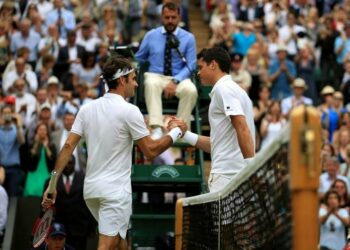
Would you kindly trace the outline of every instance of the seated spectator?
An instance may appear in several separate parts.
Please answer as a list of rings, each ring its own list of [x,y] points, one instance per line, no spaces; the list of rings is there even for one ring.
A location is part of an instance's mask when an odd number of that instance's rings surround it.
[[[347,210],[340,207],[340,203],[341,199],[339,195],[336,190],[331,190],[326,193],[325,198],[325,205],[320,207],[319,211],[320,229],[320,245],[321,249],[327,248],[328,249],[342,250],[346,243],[345,232],[346,228],[349,224],[349,214]]]
[[[37,65],[35,71],[39,71],[41,69],[42,65],[42,61],[44,56],[49,55],[53,56],[55,60],[57,60],[60,48],[60,47],[66,43],[66,41],[64,41],[60,40],[60,35],[59,35],[57,26],[54,23],[47,28],[47,33],[41,38],[38,46],[39,54],[40,57]]]
[[[277,50],[277,60],[271,61],[269,68],[269,80],[272,84],[271,93],[273,99],[279,100],[289,96],[292,94],[290,86],[296,76],[296,68],[294,62],[287,59],[287,49],[285,45],[280,45]]]
[[[333,108],[337,113],[339,118],[342,112],[346,112],[346,108],[344,106],[344,98],[342,92],[338,91],[335,91],[333,95],[333,105],[332,103]]]
[[[51,77],[53,73],[52,71],[55,64],[55,58],[51,55],[44,55],[41,62],[42,65],[40,70],[36,72],[38,82],[38,86],[39,88],[43,87],[47,87],[49,78]]]
[[[257,41],[257,38],[254,32],[254,28],[252,24],[247,22],[242,25],[242,31],[234,34],[233,33],[231,38],[232,40],[231,51],[233,52],[242,54],[244,57],[247,53],[247,52],[252,45],[253,44]]]
[[[50,105],[51,109],[52,118],[53,120],[57,120],[59,118],[58,109],[59,107],[62,103],[63,99],[60,95],[60,90],[61,88],[60,83],[57,77],[53,76],[52,76],[48,79],[47,88],[47,103]]]
[[[30,20],[32,25],[31,24],[31,29],[33,30],[41,36],[43,36],[44,35],[46,31],[46,27],[44,22],[45,18],[41,17],[36,3],[34,2],[29,2],[27,5],[26,11],[27,12],[23,13],[22,18],[25,18]]]
[[[334,131],[332,140],[332,144],[337,146],[338,144],[339,146],[340,135],[340,131],[345,130],[346,130],[350,131],[350,113],[346,111],[341,113],[339,118],[338,127],[336,131]]]
[[[241,3],[239,11],[239,15],[238,19],[243,21],[245,22],[252,21],[263,18],[264,14],[264,7],[262,2],[254,1],[241,1]]]
[[[348,192],[349,192],[349,179],[346,177],[339,174],[339,162],[337,158],[338,157],[329,157],[324,160],[324,165],[326,172],[320,175],[320,185],[318,191],[319,196],[322,200],[324,196],[324,195],[329,191],[331,186],[336,179],[340,179],[342,180],[346,183]]]
[[[4,187],[7,193],[10,197],[17,196],[19,191],[22,176],[22,172],[20,168],[20,153],[19,149],[21,145],[25,143],[22,126],[21,116],[13,111],[15,109],[7,105],[6,105],[1,108],[0,117],[0,165],[4,167],[6,173],[5,178]]]
[[[260,130],[260,134],[262,139],[261,144],[261,149],[268,145],[275,139],[279,132],[282,128],[285,125],[286,121],[283,117],[281,111],[280,102],[276,101],[272,101],[269,107],[268,108],[267,112],[261,123]]]
[[[281,42],[278,35],[278,30],[275,28],[271,28],[271,29],[267,31],[267,39],[266,43],[268,56],[270,60],[276,60],[277,58],[277,49],[278,49]]]
[[[88,96],[89,87],[87,83],[83,82],[80,82],[76,87],[76,89],[77,97],[73,99],[73,101],[79,108],[83,105],[93,100],[93,99]]]
[[[140,48],[134,57],[141,62],[149,61],[150,65],[148,70],[145,74],[144,86],[145,88],[145,97],[147,109],[150,118],[149,124],[152,129],[152,134],[153,138],[160,138],[162,134],[163,119],[162,110],[162,94],[166,99],[170,99],[176,96],[180,99],[178,109],[177,116],[185,120],[190,128],[190,124],[191,114],[196,102],[198,94],[196,87],[190,78],[196,64],[196,47],[194,35],[178,27],[180,16],[180,11],[179,6],[170,2],[163,5],[162,14],[162,18],[163,26],[148,32],[142,42]],[[186,59],[187,63],[184,63],[180,56],[170,47],[171,36],[174,36],[181,41],[179,45],[179,51],[183,54]],[[160,41],[155,44],[154,41]]]
[[[50,173],[53,169],[56,158],[56,151],[55,147],[52,143],[50,137],[50,132],[47,124],[40,123],[36,126],[33,145],[29,145],[29,160],[28,167],[29,167],[25,183],[24,192],[24,196],[33,196],[42,197],[44,189],[44,184],[49,177],[50,177]]]
[[[93,35],[93,28],[92,23],[85,23],[87,24],[83,24],[81,28],[81,37],[78,37],[76,43],[79,45],[83,46],[84,48],[87,52],[96,53],[98,46],[101,42],[100,38],[97,37]]]
[[[252,78],[249,72],[243,68],[242,64],[243,58],[242,54],[234,53],[232,54],[231,55],[231,70],[230,74],[233,80],[239,85],[248,93],[252,83]]]
[[[340,208],[346,209],[349,213],[349,195],[348,197],[349,192],[348,192],[346,183],[342,180],[340,179],[336,179],[333,183],[331,187],[331,190],[333,190],[337,191],[340,197],[339,209]]]
[[[304,91],[308,88],[304,80],[300,78],[296,78],[293,82],[292,86],[293,94],[292,96],[282,99],[281,106],[283,116],[287,119],[289,118],[289,115],[293,108],[294,108],[300,105],[313,105],[313,101],[310,98],[303,96]]]
[[[6,67],[3,73],[3,80],[6,78],[8,73],[16,70],[16,59],[19,58],[23,58],[26,64],[25,65],[25,70],[33,71],[31,70],[33,70],[32,66],[28,63],[29,61],[29,56],[30,52],[28,48],[26,47],[22,47],[18,49],[17,54],[17,58],[15,58],[11,60],[7,63]]]
[[[66,238],[67,234],[64,225],[63,225],[59,223],[55,222],[51,225],[51,229],[49,234],[44,243],[38,248],[32,249],[35,250],[75,250],[74,248],[67,244],[66,243]]]
[[[343,129],[339,130],[339,137],[336,144],[333,144],[335,149],[338,160],[340,164],[344,163],[345,161],[350,159],[348,159],[348,152],[347,147],[350,143],[350,131],[346,128],[341,128]]]

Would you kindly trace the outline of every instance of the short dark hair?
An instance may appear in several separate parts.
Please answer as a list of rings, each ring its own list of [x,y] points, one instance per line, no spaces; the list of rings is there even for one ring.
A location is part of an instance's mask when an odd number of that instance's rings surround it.
[[[201,59],[208,64],[212,62],[212,61],[216,61],[218,64],[220,69],[224,72],[228,74],[229,74],[231,65],[231,59],[229,53],[224,49],[218,46],[214,46],[216,47],[202,49],[198,54],[197,57],[198,60]]]
[[[103,78],[107,84],[110,89],[115,89],[118,85],[118,79],[113,79],[113,77],[117,70],[121,69],[124,70],[130,70],[133,68],[130,62],[127,58],[117,55],[114,56],[109,58],[103,68]]]
[[[165,3],[162,7],[162,13],[164,12],[164,8],[165,10],[166,8],[173,11],[177,11],[180,15],[180,9],[179,5],[175,4],[177,3],[172,2],[169,2]]]

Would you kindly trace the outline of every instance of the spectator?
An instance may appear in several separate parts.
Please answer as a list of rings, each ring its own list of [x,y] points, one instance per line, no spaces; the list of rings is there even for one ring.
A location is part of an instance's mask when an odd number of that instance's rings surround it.
[[[293,82],[292,86],[293,90],[293,95],[289,97],[282,99],[281,106],[283,116],[287,119],[289,118],[289,115],[293,108],[294,108],[300,105],[313,105],[313,101],[310,98],[303,96],[304,90],[308,88],[304,80],[300,78],[296,78]]]
[[[264,8],[263,3],[252,0],[247,0],[245,1],[241,1],[239,18],[238,19],[245,22],[252,21],[257,20],[255,19],[260,19],[264,17]]]
[[[332,144],[335,145],[339,145],[340,135],[339,135],[341,130],[346,130],[350,131],[350,113],[347,111],[343,111],[345,112],[341,112],[339,118],[338,127],[336,131],[334,131],[332,140]]]
[[[7,63],[8,65],[9,57],[8,49],[10,42],[10,38],[8,34],[6,33],[5,26],[4,21],[3,23],[0,19],[0,73],[0,77],[2,80],[4,70],[5,70]]]
[[[8,73],[15,70],[16,68],[16,59],[19,58],[23,58],[26,63],[25,66],[25,70],[29,70],[31,71],[33,70],[32,66],[28,63],[29,59],[30,51],[27,47],[22,47],[18,49],[17,54],[17,58],[15,58],[9,61],[6,66],[5,70],[3,73],[3,79],[5,79],[6,78]]]
[[[25,141],[23,133],[22,126],[21,116],[15,112],[7,104],[1,108],[0,116],[1,114],[0,125],[0,165],[4,167],[6,173],[5,178],[4,187],[10,197],[18,195],[19,188],[22,175],[20,167],[20,153],[19,148]]]
[[[343,75],[342,82],[340,86],[340,90],[342,93],[344,97],[344,104],[349,104],[350,102],[350,60],[348,60],[344,62],[344,67],[345,71]]]
[[[334,109],[332,105],[333,103],[334,88],[328,85],[322,89],[321,94],[322,98],[322,102],[318,107],[318,109],[321,115],[321,118],[322,126],[328,130],[329,135],[328,139],[331,143],[334,131],[336,130],[338,126],[338,122],[339,118],[337,113]]]
[[[344,68],[343,64],[344,60],[347,60],[346,55],[347,57],[350,51],[350,22],[345,23],[345,28],[344,30],[340,30],[340,35],[336,37],[335,42],[334,48],[334,52],[336,56],[336,60],[337,64],[335,74],[335,81],[333,85],[333,86],[337,88],[340,84],[344,72]]]
[[[13,96],[14,96],[16,101],[15,106],[16,113],[20,114],[23,122],[26,128],[28,126],[31,119],[31,114],[35,111],[36,107],[36,99],[34,95],[25,91],[26,87],[26,83],[24,79],[20,78],[18,78],[14,83],[13,90],[14,88],[14,92]]]
[[[319,210],[319,219],[321,224],[320,233],[320,244],[321,248],[326,247],[329,249],[342,250],[346,243],[345,234],[345,230],[349,223],[349,215],[348,211],[339,207],[341,199],[339,195],[336,190],[332,190],[327,192],[325,196],[325,206],[321,206]]]
[[[277,50],[277,57],[278,59],[271,62],[269,68],[269,79],[272,84],[272,90],[271,88],[272,98],[279,100],[281,99],[290,96],[291,94],[290,84],[294,79],[296,75],[296,70],[295,66],[293,62],[287,59],[287,49],[284,45],[280,45]]]
[[[3,235],[4,237],[4,230],[6,225],[7,219],[8,201],[8,196],[3,186],[5,178],[5,171],[4,167],[0,166],[0,201],[1,199],[0,208],[0,246],[1,246]]]
[[[59,115],[58,110],[63,101],[63,99],[60,95],[60,84],[58,78],[54,76],[52,76],[48,79],[47,88],[47,102],[51,108],[51,111],[52,119],[55,120],[59,118],[60,118]]]
[[[335,91],[333,95],[333,102],[332,106],[333,108],[337,113],[339,118],[342,112],[346,112],[346,108],[344,106],[344,98],[342,92],[338,91]]]
[[[239,85],[248,93],[252,83],[252,78],[249,72],[242,67],[242,63],[243,57],[242,55],[237,53],[233,53],[232,55],[231,53],[231,70],[230,74],[233,80]]]
[[[266,41],[268,57],[271,60],[276,60],[277,58],[277,51],[281,42],[278,36],[278,30],[275,28],[271,28],[271,29],[267,31],[267,41]]]
[[[279,132],[285,124],[286,122],[282,115],[281,110],[280,102],[276,101],[272,101],[269,107],[268,108],[267,112],[261,123],[260,130],[260,134],[262,139],[261,144],[261,149],[268,145],[274,140],[279,133]]]
[[[98,46],[101,42],[100,38],[93,36],[92,32],[93,30],[92,29],[93,27],[91,23],[85,23],[87,24],[83,24],[81,28],[81,37],[78,37],[77,42],[76,40],[77,45],[80,45],[84,47],[84,48],[87,52],[96,53]]]
[[[86,82],[89,88],[89,96],[94,97],[98,96],[98,89],[101,72],[102,72],[100,67],[99,66],[96,62],[96,57],[94,53],[90,52],[87,52],[83,54],[83,58],[82,63],[76,66],[72,72],[73,73],[73,77],[72,82],[75,89],[79,82]]]
[[[345,161],[350,159],[348,159],[348,151],[347,147],[350,143],[350,131],[346,128],[341,128],[343,129],[339,130],[339,137],[337,141],[339,143],[333,145],[335,149],[338,160],[340,164],[347,162]]]
[[[69,31],[68,34],[67,45],[60,49],[58,57],[57,62],[54,68],[54,75],[59,76],[60,81],[64,83],[64,90],[73,90],[72,82],[71,77],[71,73],[77,65],[80,65],[82,57],[85,52],[85,50],[83,46],[76,44],[76,31]]]
[[[75,250],[74,248],[67,244],[66,243],[66,238],[67,234],[64,225],[63,225],[59,223],[55,222],[51,225],[51,229],[49,234],[44,243],[38,248],[35,249],[40,250]]]
[[[93,99],[88,96],[89,87],[87,83],[83,82],[81,82],[76,86],[76,90],[77,96],[73,101],[79,108],[83,105],[93,100]]]
[[[285,25],[287,22],[287,10],[283,3],[279,1],[271,1],[267,3],[266,3],[264,7],[265,17],[264,15],[264,20],[265,26],[269,29],[277,27],[281,27]]]
[[[349,191],[349,181],[346,177],[339,174],[339,162],[337,158],[338,157],[329,157],[324,160],[324,165],[326,172],[322,173],[320,177],[320,183],[318,191],[320,199],[321,197],[321,200],[328,191],[329,191],[331,186],[336,179],[340,179],[344,181],[345,182],[347,186],[347,190]]]
[[[342,180],[340,179],[336,179],[333,183],[331,187],[331,190],[336,190],[338,193],[340,197],[339,209],[340,208],[342,208],[347,210],[349,214],[349,209],[348,192],[346,183]]]
[[[95,1],[85,0],[79,0],[74,2],[77,4],[74,7],[74,13],[76,20],[80,21],[85,18],[84,17],[85,13],[89,13],[91,20],[96,20],[99,18],[97,6]]]
[[[54,9],[49,12],[46,17],[46,25],[49,26],[53,24],[57,25],[59,29],[59,33],[61,38],[66,39],[67,37],[68,31],[72,30],[75,28],[76,24],[75,18],[73,12],[64,8],[63,1],[64,0],[55,0],[53,1],[54,7]]]
[[[113,33],[113,38],[113,39],[110,40],[114,40],[118,41],[118,44],[122,44],[123,42],[124,25],[123,24],[117,17],[117,13],[114,7],[110,4],[107,4],[102,7],[101,16],[98,21],[98,28],[100,32],[101,30],[101,35],[105,37],[108,37],[108,33]],[[110,42],[110,45],[114,46],[114,42],[112,45]],[[118,38],[114,39],[116,36]]]
[[[163,5],[162,14],[162,20],[163,26],[148,32],[142,42],[139,50],[136,55],[136,59],[141,62],[150,61],[149,71],[145,73],[145,97],[147,109],[150,118],[148,123],[152,129],[152,138],[158,138],[161,136],[163,123],[162,110],[162,103],[161,96],[163,92],[165,98],[170,99],[175,96],[180,99],[178,108],[177,117],[184,119],[190,128],[190,119],[192,110],[196,103],[197,96],[198,96],[196,87],[190,79],[192,73],[196,64],[196,48],[194,35],[178,27],[180,16],[179,7],[173,3],[168,3]],[[170,42],[172,35],[181,41],[179,45],[179,51],[183,53],[187,63],[184,63],[181,58],[170,46]],[[154,41],[159,41],[159,43],[154,43]]]
[[[27,4],[26,12],[21,16],[30,20],[32,25],[31,24],[31,29],[37,33],[41,36],[43,36],[44,33],[45,35],[46,28],[44,22],[45,18],[42,18],[38,10],[37,5],[36,3],[32,2]]]
[[[29,167],[26,179],[24,191],[24,196],[42,196],[45,182],[49,177],[54,165],[56,158],[56,150],[50,139],[50,132],[47,124],[42,123],[38,123],[35,130],[34,143],[31,145],[29,145],[29,158],[30,156],[29,163],[30,167]]]
[[[63,117],[63,128],[53,132],[52,135],[52,143],[53,143],[55,147],[57,152],[59,152],[62,148],[67,138],[75,119],[75,115],[71,113],[67,112],[66,112]],[[84,140],[81,140],[81,141],[77,146],[73,152],[73,155],[75,159],[74,161],[75,171],[78,172],[85,172],[86,168],[87,154]]]
[[[17,32],[12,35],[11,40],[10,49],[12,54],[16,56],[18,48],[24,47],[24,46],[28,48],[30,52],[29,58],[29,62],[34,70],[38,57],[38,46],[40,39],[40,35],[34,31],[30,30],[31,25],[31,21],[27,19],[23,19],[20,23],[19,28],[20,26],[20,31]]]
[[[239,32],[232,35],[231,40],[232,38],[232,43],[231,48],[232,52],[240,53],[244,56],[245,56],[250,47],[257,41],[257,37],[254,33],[254,29],[252,24],[247,22],[242,24],[242,31]]]
[[[27,91],[30,92],[34,93],[37,89],[38,85],[37,78],[34,72],[31,70],[26,69],[26,62],[24,58],[20,57],[16,59],[15,64],[15,70],[11,71],[7,74],[5,79],[3,81],[2,87],[5,94],[11,94],[13,91],[13,85],[16,79],[21,78],[22,78],[26,81],[27,87]]]
[[[40,58],[38,64],[36,68],[36,71],[40,70],[42,66],[42,62],[43,58],[45,55],[49,55],[53,56],[55,60],[57,60],[59,52],[60,46],[64,44],[66,42],[61,40],[60,39],[57,26],[53,24],[47,27],[47,34],[43,36],[40,41],[38,47]]]
[[[55,59],[52,55],[48,54],[48,55],[43,56],[42,60],[42,64],[41,69],[36,72],[38,82],[38,86],[39,88],[44,87],[46,88],[48,84],[48,80],[49,80],[53,73],[52,71],[55,64]]]

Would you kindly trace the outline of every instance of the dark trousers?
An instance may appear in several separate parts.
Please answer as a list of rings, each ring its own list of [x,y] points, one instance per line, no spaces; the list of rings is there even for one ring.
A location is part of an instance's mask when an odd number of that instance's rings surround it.
[[[19,167],[19,165],[17,166],[5,167],[5,174],[6,172],[5,178],[4,187],[9,197],[17,196],[19,192],[20,188],[19,189],[20,185],[23,175],[22,172]]]

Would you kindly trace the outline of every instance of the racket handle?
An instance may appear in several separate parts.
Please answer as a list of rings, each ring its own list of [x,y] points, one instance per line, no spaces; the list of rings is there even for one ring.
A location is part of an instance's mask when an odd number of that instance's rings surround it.
[[[56,188],[57,183],[59,176],[58,172],[54,171],[52,171],[51,174],[51,176],[48,187],[48,198],[52,198],[52,194],[53,194]]]

